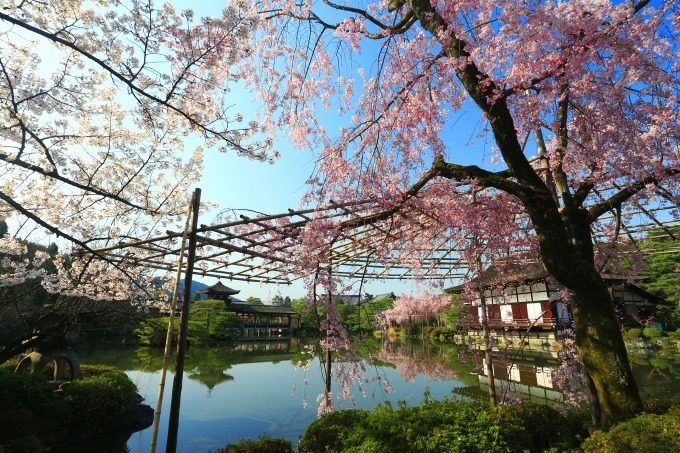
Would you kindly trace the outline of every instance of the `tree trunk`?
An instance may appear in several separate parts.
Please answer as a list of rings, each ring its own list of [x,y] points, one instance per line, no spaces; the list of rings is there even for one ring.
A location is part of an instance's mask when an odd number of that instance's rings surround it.
[[[630,366],[621,330],[615,316],[613,301],[606,284],[595,267],[594,260],[594,249],[587,212],[583,210],[558,213],[540,199],[536,204],[527,202],[527,207],[538,236],[542,261],[549,273],[570,292],[573,305],[576,347],[592,382],[587,382],[594,427],[606,430],[615,422],[626,420],[642,410],[642,403]]]
[[[615,317],[613,303],[605,283],[599,275],[593,278],[587,289],[573,291],[575,331],[577,350],[594,385],[599,406],[592,407],[595,428],[607,430],[613,423],[631,418],[634,414],[642,410],[642,404],[638,389],[633,377],[620,327]]]

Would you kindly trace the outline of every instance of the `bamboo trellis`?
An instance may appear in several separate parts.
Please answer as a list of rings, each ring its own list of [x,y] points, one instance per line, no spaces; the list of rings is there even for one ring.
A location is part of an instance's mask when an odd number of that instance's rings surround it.
[[[360,276],[367,280],[456,280],[470,275],[470,264],[461,258],[462,244],[442,233],[427,249],[385,252],[390,244],[401,240],[403,233],[392,226],[390,218],[375,220],[382,213],[375,203],[367,200],[353,203],[332,203],[323,207],[287,211],[279,214],[251,216],[237,215],[233,220],[209,225],[200,225],[196,231],[196,257],[193,271],[196,275],[228,280],[267,284],[288,284],[305,276],[295,266],[295,259],[305,227],[312,221],[330,221],[336,224],[329,262],[335,276],[352,279]],[[150,238],[126,241],[93,250],[96,255],[118,265],[140,266],[159,271],[174,272],[180,250],[181,231],[169,231],[165,234]],[[676,225],[667,212],[677,207],[667,205],[627,212],[628,221],[622,224],[619,241],[631,243],[639,242],[649,230],[653,229],[656,236],[669,236],[678,244],[669,248],[664,253],[680,252],[680,242],[669,229]],[[436,222],[423,214],[413,212],[408,215],[418,215],[424,232]],[[617,219],[612,214],[599,219],[600,224],[614,223]],[[593,235],[595,240],[603,238],[603,233],[594,228]],[[522,254],[523,250],[514,250],[509,253]],[[421,265],[413,267],[413,261],[418,261]]]

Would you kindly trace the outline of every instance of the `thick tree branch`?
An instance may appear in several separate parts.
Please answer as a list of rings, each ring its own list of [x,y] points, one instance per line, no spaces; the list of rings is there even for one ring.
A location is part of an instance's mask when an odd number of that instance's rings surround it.
[[[594,184],[590,182],[583,182],[573,194],[573,201],[577,206],[581,206],[594,187]]]
[[[498,189],[522,199],[528,195],[527,189],[509,179],[511,172],[506,171],[500,172],[490,172],[475,165],[464,166],[445,162],[441,156],[437,156],[433,164],[433,169],[437,171],[438,175],[445,178],[460,181],[466,181],[475,180],[479,186]]]
[[[680,169],[666,169],[661,176],[649,176],[626,187],[621,190],[607,199],[599,203],[592,206],[588,211],[588,219],[589,223],[593,223],[603,214],[617,208],[623,203],[636,194],[644,189],[648,184],[656,185],[667,179],[676,175],[680,174]]]
[[[634,4],[633,8],[635,13],[639,12],[642,9],[649,4],[651,0],[642,0],[635,4]]]
[[[565,84],[561,89],[562,94],[558,102],[557,119],[558,129],[556,134],[557,146],[555,153],[558,160],[553,171],[553,177],[563,203],[566,210],[573,213],[577,208],[571,194],[567,176],[562,165],[562,160],[566,152],[568,144],[568,117],[569,95],[569,88]]]
[[[495,188],[516,196],[519,198],[527,196],[527,190],[518,184],[508,179],[510,172],[490,172],[477,166],[462,166],[445,162],[441,156],[436,156],[431,168],[425,173],[403,194],[402,201],[391,208],[372,215],[356,219],[347,220],[341,224],[341,229],[349,229],[372,224],[388,219],[398,213],[407,201],[416,196],[426,186],[428,182],[437,177],[441,177],[462,182],[474,180],[479,186],[487,188]]]

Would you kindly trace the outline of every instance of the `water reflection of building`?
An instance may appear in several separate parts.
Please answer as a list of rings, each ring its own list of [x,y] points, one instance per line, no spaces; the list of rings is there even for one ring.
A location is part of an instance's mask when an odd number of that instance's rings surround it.
[[[552,376],[553,371],[557,368],[558,364],[541,361],[532,362],[524,361],[509,364],[498,361],[493,363],[494,382],[497,390],[502,391],[509,386],[513,387],[523,401],[544,404],[563,401],[565,396],[553,385]],[[478,374],[479,388],[488,396],[488,382],[486,372],[486,364],[483,360],[482,372]]]
[[[298,343],[291,340],[286,341],[234,342],[219,348],[196,348],[187,357],[186,371],[189,379],[200,382],[208,388],[209,393],[218,385],[235,380],[229,371],[232,367],[242,364],[279,362],[291,360],[298,347]]]

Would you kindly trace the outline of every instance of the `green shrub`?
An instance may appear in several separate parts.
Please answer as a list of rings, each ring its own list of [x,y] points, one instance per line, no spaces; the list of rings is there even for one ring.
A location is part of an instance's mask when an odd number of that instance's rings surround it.
[[[581,445],[584,452],[625,453],[653,453],[676,452],[680,451],[680,408],[674,407],[666,414],[662,415],[650,414],[642,414],[630,420],[617,425],[607,432],[597,431]]]
[[[443,336],[444,336],[444,329],[439,327],[433,329],[430,335],[433,339],[438,339]]]
[[[156,346],[164,346],[165,342],[169,317],[151,318],[141,323],[139,328],[133,332],[139,337],[141,345]],[[209,339],[209,334],[205,325],[199,322],[190,320],[188,322],[188,341],[193,345],[198,345],[207,343]],[[173,344],[176,342],[180,320],[176,319],[173,325],[173,329],[172,340]]]
[[[655,328],[651,327],[646,327],[648,328],[644,328],[642,332],[642,336],[647,339],[654,339],[659,338],[663,335],[661,331]]]
[[[250,440],[242,439],[233,444],[230,444],[216,451],[215,453],[293,453],[292,443],[288,440],[283,438],[272,438],[266,434],[256,440]]]
[[[555,448],[559,449],[577,446],[583,438],[587,437],[588,433],[583,427],[582,419],[569,412],[570,418],[562,414],[555,409],[543,404],[521,404],[507,408],[511,417],[504,417],[503,422],[527,427],[527,429],[514,433],[519,437],[511,443],[521,443],[526,450],[540,452]],[[589,413],[584,415],[590,420]]]
[[[680,340],[680,328],[675,331],[673,331],[667,332],[668,337],[672,339],[673,340]]]
[[[68,405],[68,409],[73,418],[67,421],[72,434],[84,438],[100,433],[117,425],[123,415],[132,405],[136,396],[136,386],[122,371],[116,371],[94,375],[74,381],[64,387],[63,398]]]
[[[5,448],[6,453],[42,453],[47,451],[47,449],[36,435],[28,435],[26,436],[18,437],[7,442]]]
[[[0,368],[0,411],[14,410],[24,408],[31,409],[49,400],[51,393],[46,384],[46,380],[42,376],[26,373],[15,373],[6,369]]]
[[[644,413],[654,414],[661,415],[666,413],[669,411],[673,404],[670,400],[656,399],[652,400],[648,400],[643,403],[644,407]]]
[[[123,413],[129,409],[135,398],[137,389],[130,379],[121,371],[113,367],[98,365],[81,365],[82,379],[64,384],[61,390],[54,393],[44,378],[28,373],[16,374],[0,368],[0,445],[4,444],[8,452],[43,451],[42,445],[57,445],[82,440],[108,430],[115,429],[120,423]]]
[[[235,313],[231,312],[223,312],[216,314],[211,318],[208,331],[210,336],[217,339],[224,340],[236,339],[241,337],[242,328],[244,323],[242,319]]]
[[[10,439],[30,435],[36,430],[36,424],[35,415],[33,411],[26,409],[5,409],[0,412],[0,444]]]
[[[640,328],[630,328],[627,332],[627,337],[630,339],[637,339],[642,337],[642,329]]]
[[[407,328],[406,329],[407,335],[410,336],[417,336],[421,334],[422,332],[422,330],[420,326],[411,326]]]
[[[8,371],[14,371],[18,365],[21,359],[17,358],[12,358],[0,364],[0,369],[4,369]]]
[[[480,403],[455,401],[425,403],[419,407],[401,407],[395,410],[382,405],[372,412],[352,410],[331,413],[310,424],[301,438],[298,448],[299,452],[349,451],[358,452],[438,452],[442,451],[479,452],[543,451],[549,448],[577,448],[580,434],[574,433],[568,420],[553,409],[542,405],[526,405],[515,408],[494,408]]]
[[[361,422],[370,414],[362,410],[345,410],[343,411],[331,412],[316,420],[309,425],[301,437],[297,448],[299,452],[334,451],[341,451],[347,438],[357,426]]]
[[[85,378],[110,373],[119,373],[122,371],[114,366],[106,365],[99,365],[81,364],[80,367],[81,378]]]

